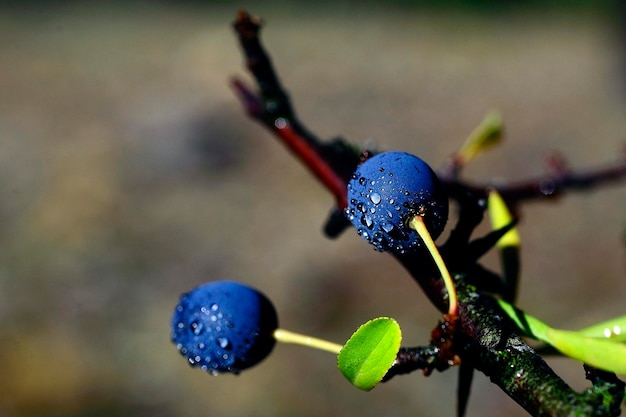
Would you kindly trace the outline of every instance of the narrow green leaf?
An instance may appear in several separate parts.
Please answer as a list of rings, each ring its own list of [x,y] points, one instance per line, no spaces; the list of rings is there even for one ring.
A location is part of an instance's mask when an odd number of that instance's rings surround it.
[[[343,347],[338,356],[338,368],[347,379],[358,388],[367,391],[373,389],[382,379],[392,365],[399,350],[402,336],[399,324],[392,318],[382,317],[371,320],[359,327]]]
[[[527,314],[523,311],[503,300],[497,300],[500,306],[507,315],[511,318],[523,335],[550,344],[547,337],[547,330],[551,328],[541,321]]]
[[[493,190],[488,194],[488,207],[492,228],[494,230],[500,229],[512,223],[514,219],[505,202],[497,191]],[[512,228],[498,241],[497,246],[500,248],[512,246],[515,247],[519,247],[521,241],[516,228]]]
[[[618,340],[610,338],[599,338],[596,325],[579,332],[554,329],[546,324],[504,301],[498,300],[500,306],[522,332],[526,336],[536,339],[552,346],[565,355],[600,369],[626,375],[626,345]],[[624,324],[625,316],[600,324],[598,329],[609,323],[613,326],[620,326]]]
[[[565,355],[597,368],[621,374],[626,374],[626,344],[621,343],[610,339],[604,339],[582,336],[577,332],[553,329],[548,329],[546,333],[551,345]]]
[[[516,228],[512,228],[496,243],[499,250],[503,270],[502,272],[505,285],[502,295],[506,301],[512,302],[515,300],[517,291],[520,267],[520,252],[521,240],[518,232]],[[513,217],[508,208],[505,202],[497,191],[493,190],[489,193],[488,200],[488,209],[493,230],[501,229],[513,222]]]
[[[494,110],[487,114],[482,122],[472,131],[459,151],[457,155],[460,162],[463,166],[471,160],[479,153],[501,141],[503,129],[503,122],[500,113]]]

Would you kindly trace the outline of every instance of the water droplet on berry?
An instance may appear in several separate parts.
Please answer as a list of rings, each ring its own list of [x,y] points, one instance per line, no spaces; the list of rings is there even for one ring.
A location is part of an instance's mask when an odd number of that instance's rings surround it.
[[[373,225],[373,221],[371,217],[367,215],[363,215],[361,219],[361,223],[367,227],[367,228],[372,229]]]
[[[359,177],[359,181],[358,179],[360,185],[364,185],[366,181],[367,180],[363,177],[361,177],[360,179]]]
[[[380,194],[376,193],[372,193],[370,196],[370,199],[372,203],[376,205],[380,204],[381,200],[381,198]]]
[[[386,233],[390,233],[394,228],[394,225],[388,222],[383,222],[381,226],[382,230],[386,232]]]
[[[213,311],[217,311],[219,308],[218,304],[214,303],[212,305],[211,303],[210,310]]]
[[[193,321],[190,325],[192,331],[195,335],[199,335],[203,332],[204,328],[204,326],[201,322],[197,321]]]
[[[230,349],[232,346],[230,341],[228,338],[220,337],[216,339],[216,341],[219,346],[224,349]],[[227,354],[224,355],[227,356],[223,359],[228,359]]]

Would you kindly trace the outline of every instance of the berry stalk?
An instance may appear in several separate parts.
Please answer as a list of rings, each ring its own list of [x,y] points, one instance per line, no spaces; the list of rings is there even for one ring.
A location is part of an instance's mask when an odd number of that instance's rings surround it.
[[[338,355],[343,346],[329,341],[281,329],[274,330],[274,337],[278,342],[285,343],[297,344],[330,352]]]
[[[416,215],[411,220],[409,224],[411,228],[415,230],[420,236],[431,255],[441,274],[448,294],[448,315],[455,318],[458,314],[458,301],[456,291],[453,280],[437,247],[424,223],[422,216]]]

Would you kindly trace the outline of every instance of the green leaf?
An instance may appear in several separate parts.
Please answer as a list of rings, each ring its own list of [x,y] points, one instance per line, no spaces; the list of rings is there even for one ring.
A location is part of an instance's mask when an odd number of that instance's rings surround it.
[[[533,338],[542,342],[550,344],[550,343],[547,337],[547,331],[551,327],[544,323],[507,302],[503,300],[497,300],[502,309],[513,321],[524,336]]]
[[[582,336],[577,332],[553,329],[548,329],[547,336],[551,345],[565,355],[597,368],[621,374],[626,374],[626,344],[615,341],[611,339],[603,339],[592,337]]]
[[[600,369],[621,374],[626,374],[626,345],[617,338],[601,338],[598,328],[605,328],[608,322],[613,330],[617,326],[623,326],[626,317],[622,317],[590,327],[579,332],[555,329],[506,302],[498,299],[501,308],[509,316],[524,335],[541,341],[554,347],[564,355]]]
[[[380,382],[394,362],[400,347],[402,337],[399,325],[393,318],[382,317],[371,320],[360,326],[343,347],[338,356],[338,368],[347,379],[358,388],[367,391],[371,390]]]

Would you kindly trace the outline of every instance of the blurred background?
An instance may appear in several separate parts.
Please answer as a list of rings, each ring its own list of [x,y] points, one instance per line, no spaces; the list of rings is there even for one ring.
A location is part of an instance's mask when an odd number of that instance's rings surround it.
[[[284,328],[342,342],[364,321],[384,314],[399,319],[406,345],[425,344],[439,316],[404,270],[385,254],[377,253],[350,230],[331,242],[320,231],[334,200],[263,128],[247,118],[229,87],[230,76],[248,77],[230,24],[240,6],[266,19],[262,36],[303,123],[323,138],[341,134],[356,143],[416,153],[437,168],[491,109],[500,109],[507,127],[505,142],[467,167],[466,178],[476,181],[518,180],[543,174],[549,152],[561,151],[573,170],[599,167],[623,158],[626,135],[626,35],[622,2],[408,2],[335,2],[164,1],[160,2],[2,2],[0,17],[0,417],[79,416],[453,416],[455,411],[456,369],[426,378],[419,373],[397,378],[367,394],[351,386],[337,370],[331,354],[280,344],[262,364],[238,376],[212,377],[188,366],[169,340],[169,320],[180,293],[208,280],[234,279],[256,286],[274,301]],[[574,329],[624,313],[626,293],[626,184],[584,193],[573,193],[555,202],[526,204],[519,229],[523,240],[523,266],[518,305],[555,326]],[[476,377],[467,416],[527,415],[480,373]],[[581,365],[559,358],[549,362],[578,390],[586,386]],[[488,255],[484,263],[497,271],[498,256]]]

